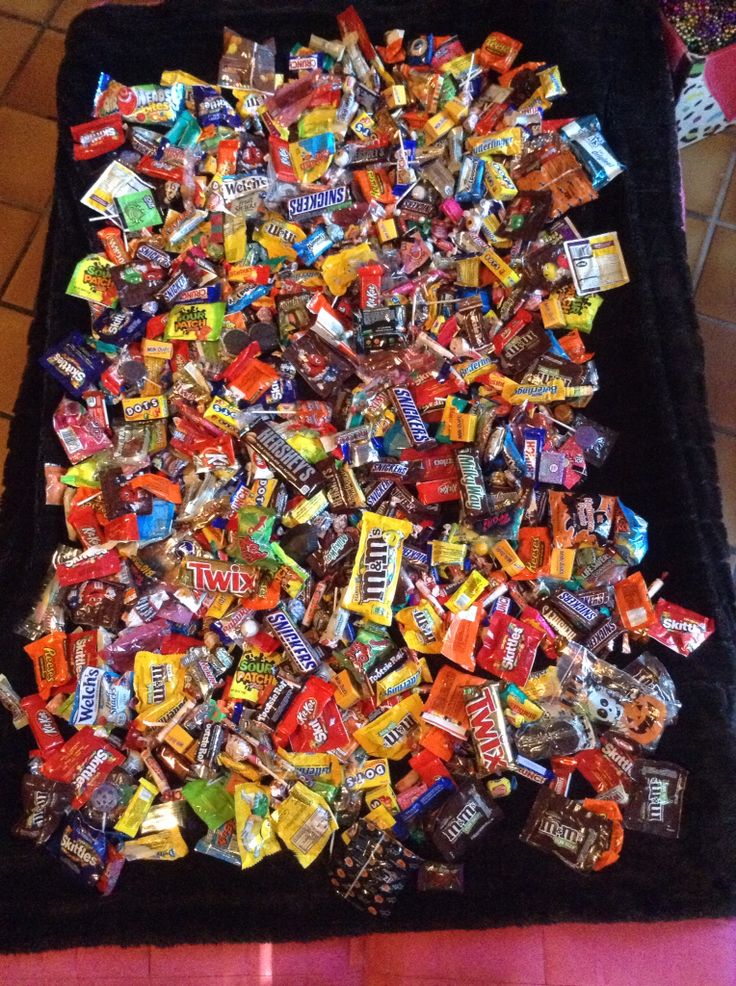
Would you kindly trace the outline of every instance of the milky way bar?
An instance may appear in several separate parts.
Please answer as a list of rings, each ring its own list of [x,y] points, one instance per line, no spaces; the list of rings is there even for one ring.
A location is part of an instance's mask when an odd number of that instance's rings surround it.
[[[324,487],[324,481],[319,472],[286,442],[274,429],[264,422],[257,422],[244,436],[245,442],[283,479],[305,497],[310,497]]]
[[[455,456],[460,475],[460,487],[463,510],[466,517],[471,519],[483,517],[490,512],[484,478],[481,469],[478,452],[473,448],[467,447],[455,450]]]

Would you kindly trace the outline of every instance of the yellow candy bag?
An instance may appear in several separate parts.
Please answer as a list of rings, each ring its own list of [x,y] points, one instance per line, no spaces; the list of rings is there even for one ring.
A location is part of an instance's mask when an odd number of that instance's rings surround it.
[[[396,613],[396,618],[408,647],[416,652],[432,654],[440,653],[444,634],[443,621],[433,606],[425,600],[421,600],[416,606],[407,607]]]
[[[174,654],[162,655],[140,650],[135,656],[134,669],[134,687],[139,706],[139,714],[143,714],[151,706],[159,705],[183,694],[184,686],[184,670],[181,663],[183,654]]]
[[[279,755],[296,769],[300,775],[310,779],[337,786],[343,783],[344,769],[336,756],[325,753],[313,753],[291,752],[278,748]]]
[[[277,213],[267,213],[261,225],[254,231],[252,239],[264,248],[272,260],[281,257],[286,257],[291,260],[298,259],[293,245],[306,238],[306,234],[298,225],[286,221]]]
[[[393,814],[397,814],[400,809],[394,791],[390,784],[386,784],[366,790],[364,797],[365,805],[368,810],[372,811],[379,807],[383,807],[387,811]]]
[[[270,811],[270,803],[268,789],[258,784],[245,782],[234,787],[235,818],[237,842],[243,869],[250,868],[268,856],[280,852],[281,848],[274,832]]]
[[[392,604],[398,583],[403,542],[412,532],[412,523],[365,511],[361,522],[359,547],[342,604],[345,608],[383,626],[390,626],[392,621]]]
[[[416,687],[422,682],[423,672],[422,664],[413,658],[409,658],[397,668],[382,677],[376,684],[376,696],[379,704],[394,696],[410,690]],[[426,662],[422,661],[424,665],[426,668]]]
[[[363,243],[356,246],[347,248],[331,255],[327,256],[322,265],[321,272],[328,289],[333,295],[343,295],[351,283],[357,278],[360,267],[376,259],[376,256],[368,243]]]
[[[324,175],[332,162],[335,150],[335,142],[333,133],[323,132],[289,144],[289,152],[293,168],[299,182],[303,184],[310,184],[316,182]]]
[[[411,751],[416,732],[420,726],[423,704],[420,695],[412,694],[356,730],[352,736],[360,744],[367,753],[374,757],[396,760],[401,759]]]
[[[337,823],[326,801],[318,794],[312,791],[300,782],[296,782],[289,795],[273,813],[273,818],[279,838],[295,855],[300,864],[306,868],[318,857],[332,834],[337,828]]]
[[[115,826],[115,830],[131,837],[136,836],[141,825],[159,792],[155,785],[145,778],[141,778],[137,789]]]
[[[361,764],[353,766],[347,773],[345,782],[349,791],[364,790],[375,788],[384,788],[388,783],[390,778],[387,758],[368,760]]]
[[[188,854],[188,848],[179,828],[175,827],[166,829],[125,842],[121,849],[127,861],[138,860],[172,861],[182,858]]]

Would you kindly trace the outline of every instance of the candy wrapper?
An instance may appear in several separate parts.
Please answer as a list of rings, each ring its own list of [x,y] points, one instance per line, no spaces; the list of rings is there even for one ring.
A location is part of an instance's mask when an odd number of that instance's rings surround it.
[[[680,829],[683,799],[687,778],[687,771],[670,763],[650,761],[639,761],[633,768],[631,779],[633,786],[624,816],[624,825],[628,829],[654,834],[667,838],[678,838]]]
[[[674,664],[711,636],[712,620],[655,597],[663,585],[637,571],[649,548],[647,522],[599,476],[617,436],[589,407],[601,386],[594,351],[606,292],[628,282],[627,259],[615,230],[577,230],[575,207],[609,195],[624,154],[576,92],[581,118],[560,117],[554,101],[565,94],[565,65],[522,60],[523,40],[492,30],[475,50],[458,35],[411,37],[398,23],[372,40],[356,9],[348,7],[327,37],[305,33],[279,61],[273,43],[228,29],[204,79],[172,67],[154,79],[100,77],[89,121],[78,121],[61,150],[77,162],[81,205],[90,218],[89,254],[68,260],[70,332],[41,355],[40,366],[65,393],[54,400],[58,456],[45,465],[47,502],[69,534],[53,553],[43,590],[18,629],[36,683],[29,695],[2,677],[0,699],[30,748],[16,835],[49,848],[89,886],[111,891],[122,861],[178,862],[190,851],[239,870],[285,868],[299,894],[299,867],[311,866],[348,901],[380,917],[414,889],[458,892],[498,850],[500,832],[518,824],[516,790],[539,793],[523,831],[523,841],[586,873],[616,862],[625,827],[674,837],[678,832],[685,773],[647,758],[680,715]]]
[[[656,619],[647,629],[650,637],[677,653],[688,656],[700,646],[714,631],[714,622],[709,618],[703,617],[685,608],[659,599],[654,609]]]
[[[274,832],[270,814],[270,800],[268,790],[254,784],[245,783],[237,785],[234,792],[236,829],[237,833],[238,847],[244,869],[254,865],[266,857],[281,850]]]
[[[619,830],[621,814],[613,804],[614,818],[610,818],[596,810],[590,810],[582,803],[556,794],[548,788],[542,788],[538,794],[529,817],[520,837],[526,843],[556,856],[572,868],[584,873],[601,868],[601,863],[613,862],[611,855],[615,856],[620,848],[617,844],[623,838]]]
[[[38,844],[46,843],[58,826],[70,804],[72,793],[70,786],[33,774],[28,774],[23,777],[22,787],[23,813],[20,819],[13,827],[13,834],[19,837],[29,839]]]
[[[331,884],[338,894],[358,908],[374,916],[387,917],[395,904],[398,896],[407,886],[420,861],[418,857],[403,846],[387,832],[368,821],[362,820],[343,833],[336,843],[329,867]]]
[[[54,837],[47,844],[47,849],[55,856],[84,884],[105,896],[113,891],[121,872],[125,859],[118,849],[102,833],[97,832],[74,813]]]

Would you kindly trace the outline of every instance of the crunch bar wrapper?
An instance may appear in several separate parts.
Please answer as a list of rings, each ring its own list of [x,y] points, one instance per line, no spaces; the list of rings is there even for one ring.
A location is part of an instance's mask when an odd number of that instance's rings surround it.
[[[398,583],[403,541],[412,534],[412,523],[387,517],[367,511],[362,515],[359,546],[349,583],[342,604],[345,608],[383,626],[390,626],[392,621],[392,604]]]

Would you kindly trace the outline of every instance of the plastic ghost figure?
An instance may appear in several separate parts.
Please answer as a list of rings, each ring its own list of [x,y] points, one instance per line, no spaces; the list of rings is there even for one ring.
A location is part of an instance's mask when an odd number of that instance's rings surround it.
[[[615,727],[624,719],[624,707],[608,689],[595,683],[589,686],[585,700],[586,712],[595,722]]]

